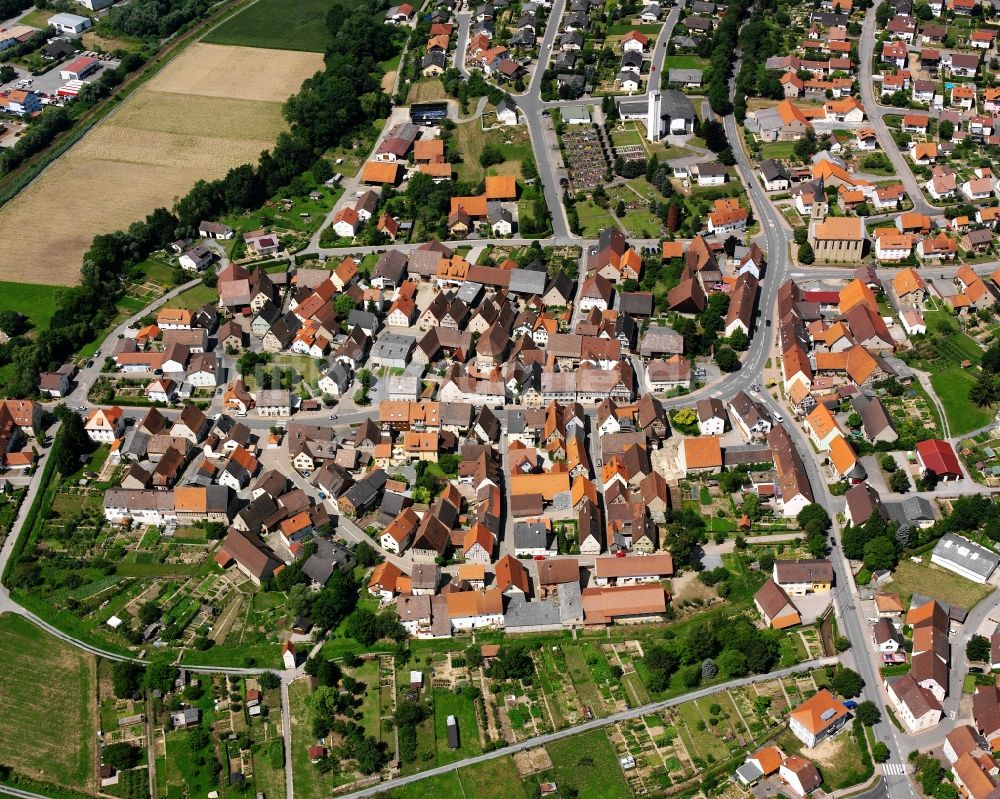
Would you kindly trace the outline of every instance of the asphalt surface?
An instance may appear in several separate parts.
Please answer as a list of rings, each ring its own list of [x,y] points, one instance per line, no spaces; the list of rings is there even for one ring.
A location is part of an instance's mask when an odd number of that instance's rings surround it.
[[[929,215],[938,214],[942,209],[931,204],[926,198],[922,189],[915,178],[905,157],[896,145],[884,120],[886,114],[906,114],[906,109],[889,108],[880,105],[874,91],[872,79],[873,69],[873,57],[876,35],[876,26],[877,4],[873,4],[866,14],[859,43],[860,75],[859,81],[864,109],[870,126],[875,130],[880,146],[889,158],[896,171],[896,175],[902,182],[914,206],[912,210]]]

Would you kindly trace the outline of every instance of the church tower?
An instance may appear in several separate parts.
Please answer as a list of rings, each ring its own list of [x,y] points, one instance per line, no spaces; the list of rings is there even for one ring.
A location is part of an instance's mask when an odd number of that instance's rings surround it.
[[[648,96],[647,125],[647,137],[649,141],[654,142],[658,141],[661,137],[662,113],[661,106],[662,100],[660,91],[649,91]]]

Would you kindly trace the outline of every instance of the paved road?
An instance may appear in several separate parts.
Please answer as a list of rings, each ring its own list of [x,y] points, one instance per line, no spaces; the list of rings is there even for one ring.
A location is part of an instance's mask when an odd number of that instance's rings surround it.
[[[456,20],[458,24],[458,34],[456,46],[453,59],[453,65],[459,72],[466,81],[469,77],[469,73],[465,65],[465,58],[470,35],[471,21],[472,13],[467,11],[456,14]]]
[[[876,36],[876,26],[877,4],[873,4],[866,14],[859,43],[859,56],[861,64],[859,81],[864,108],[870,125],[875,131],[882,149],[888,156],[914,205],[914,210],[928,215],[939,214],[942,209],[931,204],[926,198],[911,170],[908,162],[895,143],[883,118],[888,113],[900,114],[906,112],[900,109],[889,109],[879,104],[874,92],[872,80],[874,47]]]
[[[576,243],[577,238],[570,229],[565,210],[561,201],[560,183],[549,153],[555,144],[550,119],[542,115],[543,108],[540,99],[540,88],[565,7],[567,0],[555,0],[549,14],[545,32],[539,45],[539,57],[529,85],[525,93],[516,97],[516,102],[526,120],[531,140],[535,162],[551,219],[554,237],[563,241]]]
[[[672,707],[682,703],[710,696],[720,691],[741,687],[763,681],[771,680],[836,663],[838,659],[831,657],[804,662],[796,666],[761,675],[756,675],[706,687],[669,699],[638,706],[600,719],[594,719],[566,729],[530,738],[522,742],[453,763],[380,783],[367,788],[344,795],[341,799],[358,799],[378,794],[425,778],[447,773],[463,767],[485,762],[524,750],[546,745],[552,742]]]

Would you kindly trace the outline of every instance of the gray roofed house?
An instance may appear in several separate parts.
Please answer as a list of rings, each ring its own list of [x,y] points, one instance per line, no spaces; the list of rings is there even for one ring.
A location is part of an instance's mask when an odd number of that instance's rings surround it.
[[[654,308],[654,297],[652,292],[622,292],[619,294],[618,309],[619,311],[630,316],[647,317],[652,315]]]
[[[375,314],[363,310],[355,309],[350,311],[347,322],[349,327],[359,327],[369,336],[374,334],[379,329],[379,319]]]
[[[385,289],[398,287],[402,283],[407,271],[407,255],[400,250],[388,250],[381,255],[376,263],[371,282],[373,286]]]
[[[541,555],[552,549],[553,536],[547,525],[541,522],[534,522],[525,521],[514,523],[514,536],[515,554],[519,556],[523,554],[530,555]]]
[[[931,562],[980,584],[986,582],[1000,563],[1000,556],[996,552],[960,536],[947,532],[933,548]]]
[[[911,496],[897,502],[885,503],[885,507],[891,520],[901,525],[913,525],[921,527],[930,526],[936,518],[934,506],[926,497]]]
[[[516,269],[511,271],[508,289],[511,293],[535,296],[541,296],[545,291],[547,276],[545,272],[528,269]]]
[[[661,355],[683,354],[684,346],[683,337],[671,328],[666,326],[652,326],[643,333],[640,342],[639,348],[641,357],[655,357]]]
[[[672,68],[668,70],[668,83],[672,85],[695,88],[700,87],[702,83],[702,78],[703,72],[699,69]]]
[[[307,559],[302,567],[302,572],[317,585],[324,586],[335,571],[344,568],[350,568],[353,564],[353,557],[349,549],[341,543],[322,537],[313,538],[317,547],[316,552]]]
[[[583,623],[582,592],[578,581],[570,581],[559,585],[557,594],[560,612],[560,617],[563,624],[569,626]]]
[[[640,52],[632,50],[624,53],[621,61],[620,68],[623,71],[632,71],[637,74],[641,73],[641,69],[643,62],[643,58]]]
[[[789,185],[789,176],[781,163],[774,159],[767,159],[761,163],[760,170],[766,189],[771,190],[787,189]]]
[[[412,336],[394,333],[383,333],[378,338],[371,352],[371,360],[374,365],[386,366],[397,368],[405,368],[409,362],[410,356],[416,344],[416,339]]]
[[[504,625],[506,632],[523,632],[562,629],[562,623],[559,605],[554,599],[539,599],[528,601],[522,593],[515,593],[509,600],[505,614]]]

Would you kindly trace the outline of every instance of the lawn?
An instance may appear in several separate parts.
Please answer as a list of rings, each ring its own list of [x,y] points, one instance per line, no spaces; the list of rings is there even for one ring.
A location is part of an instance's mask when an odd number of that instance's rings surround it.
[[[872,767],[851,729],[845,729],[832,740],[833,749],[816,764],[822,774],[824,790],[831,792],[851,787],[865,781],[872,773]]]
[[[618,759],[604,730],[597,730],[582,735],[569,737],[553,743],[546,747],[554,766],[555,781],[566,795],[566,788],[572,786],[579,796],[589,799],[619,799],[633,795],[618,764]]]
[[[600,208],[591,199],[576,203],[576,208],[582,235],[586,238],[596,238],[603,229],[615,226],[615,222],[608,210]]]
[[[468,122],[456,125],[453,133],[462,162],[456,165],[456,173],[458,180],[477,183],[483,179],[485,172],[479,161],[479,156],[485,146],[485,136],[480,120],[476,118]]]
[[[980,428],[990,423],[995,413],[990,407],[980,407],[969,401],[969,391],[976,382],[974,374],[957,366],[944,368],[937,367],[931,374],[931,384],[947,415],[950,432],[954,436],[961,435]]]
[[[438,764],[441,765],[474,756],[482,751],[477,724],[475,707],[468,697],[445,690],[434,689],[434,725]],[[453,751],[448,744],[447,731],[447,717],[454,714],[458,725],[460,747]]]
[[[94,770],[96,719],[92,699],[95,693],[96,667],[94,658],[58,641],[19,616],[3,615],[0,620],[0,684],[0,752],[6,765],[33,777],[79,789],[93,784]]]
[[[182,293],[169,302],[169,306],[175,308],[183,308],[193,311],[199,309],[207,303],[215,303],[218,299],[218,292],[216,288],[206,286],[201,283]]]
[[[667,71],[672,68],[675,69],[706,69],[709,64],[708,60],[699,57],[694,55],[684,54],[665,57],[663,69]]]
[[[761,145],[762,158],[785,159],[790,158],[793,154],[796,142],[790,141],[780,141],[776,142],[768,142]]]
[[[366,662],[351,674],[353,678],[366,684],[367,688],[363,696],[363,702],[361,709],[363,716],[361,723],[366,733],[377,739],[382,740],[381,727],[381,711],[379,681],[379,664],[378,659],[373,659]]]
[[[307,748],[316,741],[312,738],[310,713],[307,702],[309,694],[308,680],[297,680],[289,685],[289,702],[292,721],[292,766],[296,796],[305,799],[318,799],[331,793],[332,781],[329,775],[322,775],[309,760]]]
[[[61,288],[57,286],[0,281],[0,311],[15,311],[26,316],[35,329],[48,329],[50,321],[54,313],[56,294]]]
[[[708,727],[706,719],[696,702],[685,702],[678,709],[693,743],[693,752],[703,759],[709,754],[717,760],[723,760],[729,756],[729,750],[726,744],[714,730]]]
[[[528,799],[512,758],[506,756],[408,784],[394,789],[386,795],[396,799],[424,799],[430,795],[438,799],[470,799],[499,793],[506,799]]]
[[[979,602],[991,593],[992,587],[985,585],[980,585],[926,562],[919,564],[909,560],[902,560],[893,574],[892,582],[884,590],[899,593],[906,607],[913,593],[927,595],[970,610]]]
[[[661,234],[661,224],[659,219],[649,211],[645,209],[628,210],[620,220],[626,229],[627,233],[632,236],[642,238],[655,238]]]
[[[332,42],[332,37],[326,24],[326,15],[335,4],[329,0],[298,0],[295,4],[282,0],[259,0],[211,30],[202,39],[207,42],[218,44],[319,52],[324,52]]]
[[[219,787],[219,780],[213,776],[206,763],[199,757],[202,763],[197,762],[188,743],[189,731],[175,730],[166,735],[167,765],[167,799],[181,799],[187,796],[204,796]]]
[[[579,646],[565,645],[562,648],[565,654],[567,667],[570,677],[573,682],[577,695],[582,703],[589,706],[594,715],[600,717],[605,716],[606,712],[603,700],[591,675],[591,670]]]

